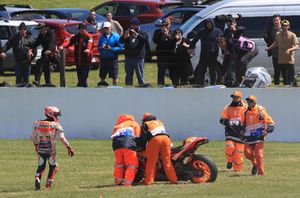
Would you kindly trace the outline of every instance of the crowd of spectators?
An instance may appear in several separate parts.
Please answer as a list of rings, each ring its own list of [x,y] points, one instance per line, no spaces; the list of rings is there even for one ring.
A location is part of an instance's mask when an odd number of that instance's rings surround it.
[[[155,30],[152,40],[156,44],[157,70],[157,86],[164,86],[166,76],[170,77],[173,86],[179,86],[194,85],[202,87],[209,85],[223,84],[229,87],[238,87],[244,76],[250,61],[259,53],[256,44],[244,36],[245,28],[238,25],[235,19],[227,21],[227,28],[224,32],[215,26],[214,19],[207,19],[204,24],[204,28],[197,32],[192,32],[188,34],[187,38],[183,37],[183,32],[179,29],[171,31],[171,21],[166,18],[162,20],[161,28]],[[46,84],[51,84],[49,62],[56,58],[53,51],[74,45],[75,49],[74,54],[79,87],[88,87],[87,81],[90,68],[90,55],[93,45],[92,36],[88,34],[83,23],[78,26],[79,32],[61,46],[54,46],[55,35],[45,24],[39,24],[40,35],[34,41],[27,31],[26,25],[21,23],[18,34],[9,40],[4,47],[0,46],[0,60],[5,59],[7,49],[13,48],[16,63],[15,70],[17,84],[24,83],[29,83],[30,64],[35,54],[36,49],[40,44],[43,48],[42,52],[41,63],[35,74],[34,84],[39,86],[41,74],[44,71]],[[112,85],[118,85],[118,55],[123,51],[125,56],[125,85],[133,85],[133,76],[135,71],[139,87],[149,87],[144,78],[144,72],[146,49],[148,42],[148,36],[146,32],[140,29],[140,23],[137,18],[133,18],[129,27],[125,32],[119,22],[114,20],[111,12],[107,13],[105,22],[99,28],[95,16],[95,11],[91,10],[90,14],[85,23],[93,24],[97,30],[101,32],[98,44],[101,59],[99,73],[100,82],[96,86],[109,86],[106,77],[112,78]],[[264,36],[267,46],[268,55],[272,57],[274,69],[274,84],[279,85],[281,72],[284,85],[296,86],[294,51],[298,49],[298,41],[296,35],[289,30],[289,21],[285,20],[281,21],[280,15],[273,15],[274,27],[266,32]],[[193,69],[190,59],[193,56],[196,44],[199,40],[201,41],[200,58],[197,67]],[[219,53],[222,53],[223,62],[219,74],[217,70]],[[208,83],[204,80],[208,69],[209,75]]]

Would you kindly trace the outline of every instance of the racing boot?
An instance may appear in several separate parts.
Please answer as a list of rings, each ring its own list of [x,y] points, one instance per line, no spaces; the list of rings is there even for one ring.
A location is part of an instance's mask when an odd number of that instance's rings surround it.
[[[253,166],[251,171],[252,175],[256,175],[258,171],[258,170],[256,166]]]
[[[53,180],[51,179],[47,179],[45,187],[47,188],[45,189],[50,189],[53,182]]]
[[[40,190],[41,188],[41,183],[40,185],[41,182],[39,177],[36,177],[35,180],[35,190]]]
[[[233,165],[233,163],[232,162],[228,162],[227,165],[227,169],[231,169]]]

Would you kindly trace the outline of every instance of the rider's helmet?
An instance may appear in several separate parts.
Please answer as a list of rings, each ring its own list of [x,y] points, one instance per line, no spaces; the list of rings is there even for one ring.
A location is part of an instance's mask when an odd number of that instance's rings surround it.
[[[61,112],[57,107],[53,106],[48,106],[46,107],[45,108],[45,115],[46,117],[51,119],[55,121],[57,121],[58,120],[57,116],[61,116]]]
[[[192,137],[194,136],[190,137],[189,137],[184,140],[183,144],[185,145],[185,144],[193,142],[196,138],[197,137]]]

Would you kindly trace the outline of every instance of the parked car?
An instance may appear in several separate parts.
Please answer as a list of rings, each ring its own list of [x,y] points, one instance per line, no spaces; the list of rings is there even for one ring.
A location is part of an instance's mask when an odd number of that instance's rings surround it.
[[[192,31],[198,31],[203,28],[204,20],[208,18],[215,18],[215,16],[225,14],[225,15],[232,14],[241,14],[241,18],[237,20],[238,25],[246,27],[245,36],[246,36],[255,42],[258,47],[259,51],[258,55],[249,63],[249,67],[257,66],[263,66],[271,73],[273,73],[272,58],[269,58],[265,50],[266,44],[263,38],[264,33],[272,26],[272,16],[275,14],[280,14],[285,19],[289,20],[291,24],[291,31],[295,32],[299,40],[300,30],[300,11],[299,13],[300,5],[299,0],[292,0],[288,1],[280,0],[266,0],[262,1],[256,0],[251,1],[229,0],[222,0],[224,1],[219,1],[208,6],[189,19],[181,28],[183,31],[185,36]],[[198,42],[196,46],[195,55],[192,59],[193,66],[195,69],[199,62],[200,50],[200,42]],[[296,71],[299,72],[300,68],[297,60],[300,58],[300,50],[297,50],[295,54],[296,58]],[[226,27],[225,23],[215,21],[216,26],[224,30]]]
[[[39,19],[34,21],[46,24],[50,29],[54,31],[56,38],[56,45],[59,46],[67,39],[71,38],[72,36],[78,32],[78,25],[83,22],[78,21],[62,19]],[[99,52],[97,48],[99,38],[101,34],[95,29],[93,25],[89,24],[86,24],[86,28],[89,33],[93,36],[93,48],[92,53],[93,55],[92,60],[92,64],[97,67],[100,61],[100,56]],[[74,61],[74,46],[70,46],[66,51],[66,66],[71,66],[75,64]]]
[[[31,9],[33,8],[29,5],[23,4],[0,4],[0,18],[5,19],[10,19],[11,17],[11,13],[16,11],[27,10]]]
[[[18,33],[18,28],[21,22],[25,23],[27,27],[29,32],[31,32],[32,36],[36,38],[39,33],[38,30],[34,29],[38,26],[38,23],[33,21],[28,21],[10,20],[0,20],[0,41],[3,47],[5,45],[9,38],[10,38]],[[6,52],[7,57],[3,60],[3,69],[4,71],[13,70],[15,65],[14,55],[13,54],[12,49],[11,49]],[[36,58],[32,61],[32,64],[35,65],[37,60],[41,57],[41,51],[42,50],[38,49]]]
[[[97,14],[105,16],[109,12],[113,13],[113,18],[119,22],[124,29],[126,29],[129,27],[130,21],[134,16],[139,19],[141,24],[149,23],[160,17],[170,10],[184,4],[179,0],[149,0],[145,1],[137,0],[112,0],[103,3],[93,8]]]
[[[172,10],[164,15],[153,22],[152,23],[144,24],[140,26],[141,29],[147,32],[148,35],[148,39],[149,47],[147,50],[147,60],[151,60],[151,55],[152,57],[155,53],[156,45],[152,40],[154,32],[158,29],[161,28],[161,23],[164,18],[169,18],[171,22],[171,29],[174,30],[177,28],[179,28],[190,18],[201,10],[205,8],[207,6],[203,6],[199,5],[200,6],[181,6]]]
[[[69,19],[79,21],[84,21],[88,18],[90,11],[85,9],[79,8],[49,8],[47,9],[43,9],[37,10],[39,9],[25,10],[11,13],[12,20],[13,19],[24,20],[45,19]],[[106,20],[105,19],[104,17],[98,14],[97,13],[96,19],[98,23],[98,27],[101,27],[102,23]]]

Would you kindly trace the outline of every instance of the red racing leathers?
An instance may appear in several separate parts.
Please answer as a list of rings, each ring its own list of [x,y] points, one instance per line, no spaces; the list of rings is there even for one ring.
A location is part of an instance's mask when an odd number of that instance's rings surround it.
[[[40,181],[46,166],[46,162],[48,159],[49,167],[49,171],[46,186],[50,187],[52,181],[53,183],[54,176],[58,169],[58,165],[56,161],[56,149],[55,140],[57,136],[68,150],[68,153],[72,152],[72,156],[74,152],[64,135],[64,131],[61,125],[56,121],[47,120],[47,119],[45,120],[39,120],[35,121],[33,127],[33,131],[30,139],[32,140],[34,145],[35,145],[36,151],[38,155],[38,168],[36,172],[36,178]]]
[[[226,144],[225,153],[227,161],[229,164],[233,164],[233,169],[236,171],[240,171],[242,167],[244,150],[244,144],[242,140],[241,139],[241,131],[244,118],[244,113],[246,109],[246,105],[242,100],[238,102],[233,102],[225,107],[221,115],[221,119],[220,121],[224,126],[225,124],[225,130]],[[231,168],[230,166],[227,168]]]
[[[274,125],[275,123],[271,117],[262,106],[256,104],[252,109],[247,109],[245,112],[245,117],[244,124],[245,132],[244,136],[245,144],[245,154],[246,158],[252,161],[253,165],[253,167],[257,168],[258,172],[258,175],[264,175],[264,167],[263,152],[263,148],[265,137],[266,135],[274,130]],[[256,174],[254,173],[252,172],[252,174]]]
[[[142,140],[148,141],[146,148],[146,159],[147,157],[145,172],[145,177],[144,184],[149,185],[153,183],[155,178],[156,163],[159,157],[161,158],[163,167],[167,177],[170,183],[177,183],[177,176],[171,161],[171,141],[169,136],[166,132],[165,128],[163,124],[160,120],[156,120],[154,116],[148,116],[148,121],[144,121],[142,125]],[[151,120],[151,117],[154,117],[155,119]]]
[[[112,146],[114,151],[115,157],[115,165],[114,172],[115,184],[118,185],[130,186],[134,180],[138,166],[138,159],[136,151],[137,149],[137,140],[140,136],[140,126],[135,120],[133,116],[125,114],[120,115],[116,124],[113,129],[111,137],[113,141]]]

